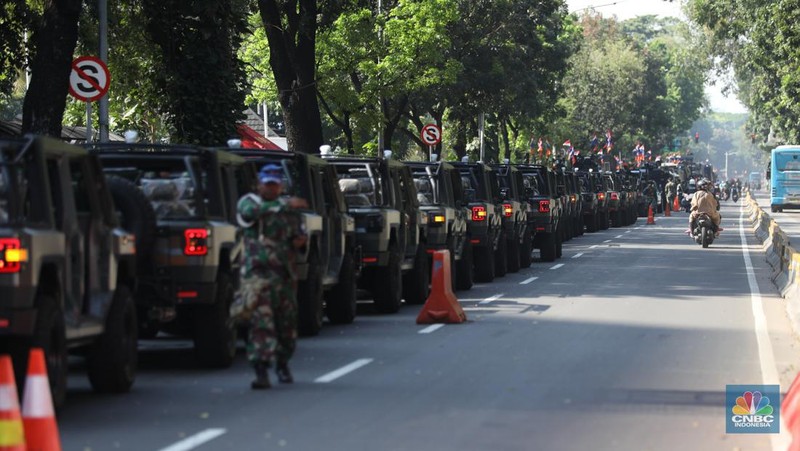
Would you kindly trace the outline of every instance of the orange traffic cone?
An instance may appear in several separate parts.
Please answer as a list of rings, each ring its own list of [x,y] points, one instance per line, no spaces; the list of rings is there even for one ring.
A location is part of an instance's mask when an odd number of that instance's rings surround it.
[[[26,451],[25,437],[22,420],[19,407],[18,395],[13,370],[13,366],[11,358],[6,355],[0,356],[0,451]]]
[[[646,225],[651,225],[655,224],[654,214],[653,210],[652,205],[650,205],[648,211],[648,215]]]
[[[680,205],[679,200],[677,194],[674,198],[673,203],[673,210],[677,212],[678,211],[680,210]]]
[[[664,213],[665,217],[670,217],[671,215],[671,207],[668,201],[667,203],[666,201],[664,209]]]
[[[23,397],[22,415],[28,451],[61,451],[60,440],[56,422],[43,350],[39,348],[33,348],[30,352],[28,369]]]
[[[432,282],[430,294],[416,320],[417,324],[446,323],[460,323],[466,321],[466,316],[457,299],[452,290],[451,280],[450,257],[450,253],[447,249],[434,252],[433,257]]]

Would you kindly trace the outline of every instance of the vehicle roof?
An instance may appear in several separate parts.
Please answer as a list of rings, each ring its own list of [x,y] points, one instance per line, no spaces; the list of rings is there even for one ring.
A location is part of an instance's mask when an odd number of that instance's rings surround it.
[[[27,135],[18,139],[17,137],[5,138],[0,139],[0,150],[15,152],[15,159],[21,152],[25,152],[29,149],[39,149],[46,155],[50,154],[61,155],[82,156],[87,155],[87,151],[82,147],[70,144],[55,138],[44,136]]]
[[[290,159],[305,158],[311,163],[322,165],[327,163],[326,159],[321,158],[317,155],[285,151],[271,150],[238,149],[237,149],[227,149],[231,153],[242,157],[246,160],[251,161],[283,159]]]
[[[329,156],[322,158],[326,161],[332,164],[360,164],[371,163],[386,164],[389,166],[403,166],[403,163],[397,160],[391,159],[385,159],[381,157],[355,156]]]
[[[96,143],[85,145],[91,152],[100,155],[101,157],[124,158],[130,159],[135,158],[182,156],[191,156],[206,157],[215,154],[219,162],[229,162],[240,163],[245,162],[243,158],[228,151],[230,149],[212,148],[208,148],[185,144],[166,144],[144,143]]]

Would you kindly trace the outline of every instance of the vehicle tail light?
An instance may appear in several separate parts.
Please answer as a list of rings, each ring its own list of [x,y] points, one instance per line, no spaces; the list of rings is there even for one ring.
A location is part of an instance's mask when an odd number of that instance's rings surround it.
[[[208,230],[204,229],[186,229],[184,232],[185,243],[184,252],[185,255],[194,256],[202,256],[208,254]]]
[[[430,216],[430,220],[431,224],[436,225],[440,225],[445,223],[446,219],[445,215],[439,214],[433,214],[433,212]]]
[[[571,194],[573,195],[570,195],[570,200],[573,204],[574,203],[577,201],[577,196],[575,194]]]
[[[195,298],[199,295],[197,291],[190,291],[186,290],[188,291],[178,291],[176,296],[180,299]]]
[[[550,211],[550,201],[548,200],[540,200],[539,203],[538,209],[540,213],[549,213]]]
[[[512,204],[506,204],[508,203],[504,204],[503,205],[503,213],[505,217],[511,217],[513,213],[513,208]]]
[[[475,221],[482,221],[486,219],[487,215],[487,213],[485,207],[481,206],[476,206],[472,207],[472,220]]]
[[[27,249],[22,249],[20,241],[18,238],[0,238],[0,273],[16,273],[20,271],[22,262],[27,262],[28,258],[28,254]]]
[[[619,194],[616,192],[611,192],[610,196],[610,200],[619,200]]]
[[[363,257],[362,260],[363,263],[376,263],[378,262],[378,258],[376,257]]]
[[[605,193],[601,192],[599,193],[597,193],[597,199],[601,201],[604,200],[606,196]]]

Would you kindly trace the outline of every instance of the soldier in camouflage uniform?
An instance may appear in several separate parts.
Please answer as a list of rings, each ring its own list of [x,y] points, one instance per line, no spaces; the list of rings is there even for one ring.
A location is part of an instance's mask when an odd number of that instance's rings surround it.
[[[273,359],[276,360],[276,370],[280,383],[294,382],[287,363],[294,352],[297,334],[296,276],[294,266],[294,252],[305,245],[306,237],[302,229],[299,214],[294,209],[308,207],[304,200],[296,198],[285,200],[281,198],[282,186],[282,168],[277,165],[265,165],[259,173],[259,185],[256,194],[245,195],[239,201],[237,207],[239,224],[244,228],[244,248],[242,265],[242,296],[245,304],[252,307],[249,324],[249,341],[247,345],[247,356],[256,373],[256,378],[250,386],[254,389],[265,389],[270,387],[268,371]]]

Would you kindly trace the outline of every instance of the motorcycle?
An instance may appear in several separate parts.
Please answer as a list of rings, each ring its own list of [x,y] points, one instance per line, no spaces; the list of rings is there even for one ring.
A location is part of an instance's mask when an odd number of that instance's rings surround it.
[[[717,228],[710,216],[704,213],[698,216],[694,223],[692,231],[692,237],[696,243],[700,244],[703,248],[707,248],[711,244],[712,244],[716,236]]]
[[[731,199],[734,201],[732,202],[737,202],[740,196],[738,187],[735,187],[735,186],[731,188]]]

